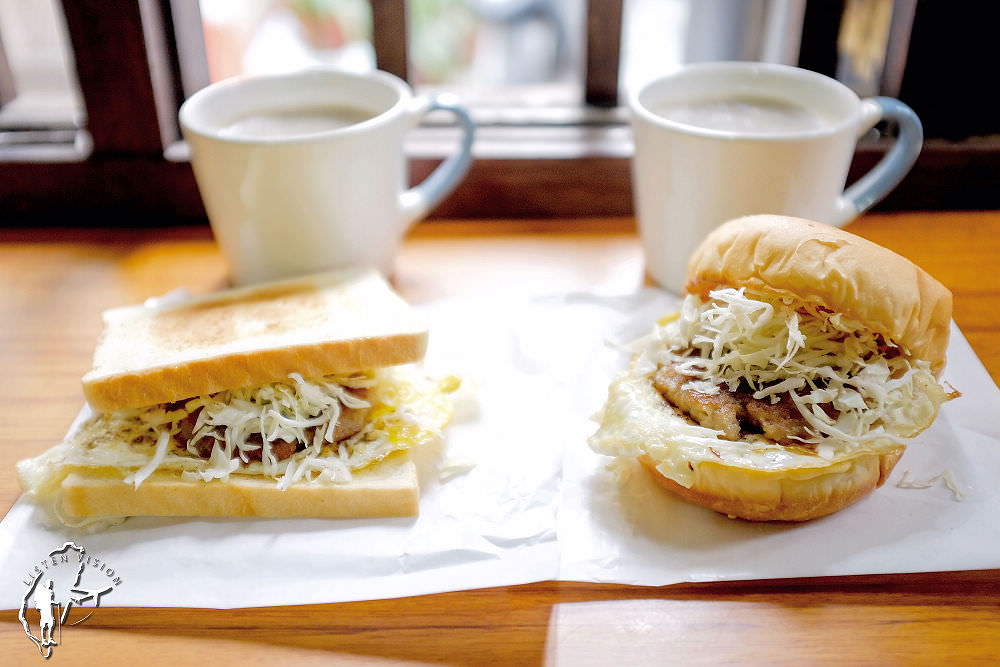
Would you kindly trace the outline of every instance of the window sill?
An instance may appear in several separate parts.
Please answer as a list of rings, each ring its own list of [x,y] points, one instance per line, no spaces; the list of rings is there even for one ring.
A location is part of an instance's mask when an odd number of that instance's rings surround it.
[[[616,121],[593,125],[524,127],[499,125],[481,128],[474,148],[475,160],[461,186],[428,216],[443,219],[600,217],[633,215],[629,159],[631,144],[627,125]],[[62,146],[64,161],[38,160],[47,148],[0,145],[0,198],[4,203],[0,225],[27,226],[57,222],[64,225],[136,226],[204,224],[205,216],[183,141],[173,143],[164,154],[94,154],[76,144]],[[928,139],[917,163],[905,180],[876,210],[971,210],[1000,209],[1000,135],[957,142]],[[408,146],[411,182],[420,182],[449,153],[456,140],[455,129],[429,126],[414,133]],[[885,146],[864,142],[859,146],[849,181],[868,170],[884,154]]]

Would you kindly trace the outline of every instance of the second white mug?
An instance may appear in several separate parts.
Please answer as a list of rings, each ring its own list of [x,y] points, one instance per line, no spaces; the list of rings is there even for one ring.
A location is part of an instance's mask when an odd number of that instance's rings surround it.
[[[649,83],[628,96],[635,148],[631,167],[635,207],[649,275],[667,289],[679,293],[684,289],[688,256],[712,229],[729,219],[752,214],[780,214],[798,216],[833,225],[843,225],[886,196],[907,173],[919,154],[922,142],[922,127],[915,113],[897,100],[886,98],[861,99],[843,84],[817,73],[788,66],[743,62],[721,62],[690,65]],[[897,123],[900,131],[897,140],[883,160],[845,192],[844,187],[858,138],[883,119]]]

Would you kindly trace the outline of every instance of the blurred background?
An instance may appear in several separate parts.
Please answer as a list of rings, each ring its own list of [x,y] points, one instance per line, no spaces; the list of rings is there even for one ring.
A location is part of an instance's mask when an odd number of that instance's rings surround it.
[[[628,90],[690,61],[755,60],[802,66],[836,77],[860,94],[897,96],[918,111],[929,140],[915,170],[881,208],[995,208],[1000,190],[1000,116],[992,111],[993,68],[997,61],[992,32],[1000,15],[995,3],[954,4],[938,0],[137,0],[109,3],[92,0],[0,0],[0,224],[16,224],[58,214],[69,205],[116,219],[143,214],[159,222],[203,218],[176,122],[176,110],[186,96],[210,82],[232,77],[327,65],[361,72],[378,67],[402,76],[421,92],[455,91],[470,108],[481,129],[474,150],[478,161],[466,184],[434,213],[439,216],[630,214],[627,166],[631,138],[621,101]],[[413,179],[421,178],[448,151],[455,134],[449,117],[431,117],[409,142]],[[855,171],[863,171],[884,152],[889,127],[864,138]]]

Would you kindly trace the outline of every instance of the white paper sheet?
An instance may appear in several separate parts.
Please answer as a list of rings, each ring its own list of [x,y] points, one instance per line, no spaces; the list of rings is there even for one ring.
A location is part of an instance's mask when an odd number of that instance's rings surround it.
[[[187,520],[133,519],[110,531],[93,535],[47,530],[38,525],[31,506],[20,500],[0,524],[0,608],[19,608],[34,567],[52,550],[71,540],[114,570],[122,583],[101,601],[102,606],[180,606],[224,608],[376,599],[555,579],[653,585],[693,581],[990,568],[1000,567],[1000,526],[992,519],[1000,502],[1000,427],[993,416],[1000,414],[1000,392],[955,328],[945,378],[964,394],[945,406],[936,424],[912,443],[887,484],[869,498],[831,517],[798,526],[772,526],[737,522],[676,500],[660,490],[640,471],[621,481],[606,467],[611,460],[593,453],[585,443],[595,426],[590,417],[602,405],[610,378],[624,366],[627,356],[620,346],[648,331],[653,321],[676,305],[676,297],[651,289],[627,295],[560,294],[544,298],[497,297],[443,301],[421,306],[432,328],[427,365],[432,372],[455,372],[464,378],[457,417],[440,449],[419,454],[423,492],[420,518],[376,520]],[[905,470],[916,480],[931,478],[949,469],[966,496],[960,503],[942,482],[924,490],[895,487]]]

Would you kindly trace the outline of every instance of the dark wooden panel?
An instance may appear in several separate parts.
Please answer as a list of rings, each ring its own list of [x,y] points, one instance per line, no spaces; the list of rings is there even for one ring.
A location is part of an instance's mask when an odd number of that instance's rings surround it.
[[[1000,138],[970,140],[959,144],[936,139],[927,141],[914,167],[897,188],[874,208],[878,211],[922,210],[955,210],[1000,209]],[[870,169],[883,155],[883,148],[867,147],[859,150],[854,159],[848,179],[849,183]]]
[[[64,225],[138,226],[203,223],[206,217],[189,164],[154,159],[97,157],[87,162],[58,164],[0,164],[0,227],[57,223]],[[632,215],[631,181],[628,158],[580,158],[576,159],[548,159],[476,160],[459,188],[430,213],[432,218],[545,218]],[[930,141],[910,174],[876,211],[1000,209],[1000,147],[989,143],[956,145]],[[860,149],[852,168],[852,179],[870,168],[883,153],[878,147]],[[411,182],[421,181],[439,162],[434,160],[415,160],[410,165]]]
[[[460,187],[431,212],[431,217],[455,218],[602,216],[630,215],[632,209],[629,161],[624,158],[585,158],[581,159],[547,159],[475,160]],[[411,177],[414,182],[421,181],[438,163],[434,161],[420,160],[411,164]]]
[[[87,112],[87,127],[94,140],[95,153],[161,153],[164,147],[179,137],[175,119],[177,103],[172,75],[173,70],[163,23],[164,10],[160,0],[134,0],[114,3],[114,11],[108,11],[108,3],[102,0],[63,0],[64,13],[75,56],[77,72]],[[149,22],[144,31],[143,21]]]
[[[587,0],[587,24],[585,99],[588,104],[604,107],[616,106],[618,99],[618,81],[619,75],[622,17],[622,0]]]
[[[431,213],[431,217],[448,218],[614,216],[633,215],[630,166],[627,158],[477,160],[460,187]],[[875,207],[876,211],[1000,210],[1000,141],[972,141],[959,144],[932,140],[927,143],[913,170],[888,197]],[[869,170],[884,154],[884,146],[862,146],[856,153],[848,179],[849,183]],[[411,168],[411,179],[415,182],[426,176],[438,162],[425,160],[415,162]]]
[[[75,226],[129,226],[140,227],[166,224],[201,223],[205,221],[205,214],[190,165],[183,162],[167,162],[157,155],[144,159],[135,157],[95,156],[84,162],[62,163],[0,163],[0,226],[46,225]]]
[[[376,66],[380,69],[408,81],[408,28],[405,0],[370,0],[373,20],[373,45],[376,56]]]
[[[1000,4],[988,2],[970,4],[961,8],[943,2],[920,2],[917,6],[899,98],[912,107],[921,119],[926,136],[960,140],[978,136],[1000,134],[1000,121],[995,96],[998,56],[996,28],[1000,23]]]
[[[803,22],[798,66],[835,78],[838,58],[837,43],[844,6],[844,0],[807,0]]]

